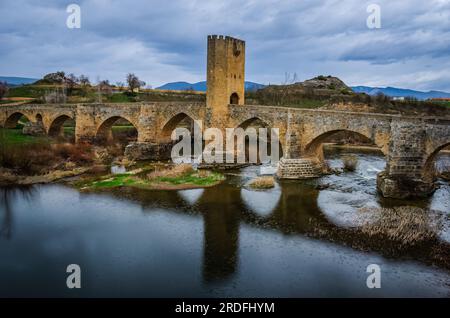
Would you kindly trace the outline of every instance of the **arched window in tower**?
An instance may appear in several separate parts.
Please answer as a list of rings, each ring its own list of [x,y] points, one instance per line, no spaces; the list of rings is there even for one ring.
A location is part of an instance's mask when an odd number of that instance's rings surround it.
[[[236,92],[234,93],[230,96],[230,104],[237,104],[235,105],[239,104],[239,96]]]

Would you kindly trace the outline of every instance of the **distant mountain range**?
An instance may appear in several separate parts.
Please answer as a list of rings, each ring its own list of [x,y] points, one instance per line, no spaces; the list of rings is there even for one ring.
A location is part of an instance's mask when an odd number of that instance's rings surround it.
[[[379,93],[383,93],[385,95],[393,97],[414,97],[420,100],[424,100],[432,98],[450,98],[450,93],[439,91],[431,91],[425,92],[407,89],[404,89],[392,87],[387,87],[383,88],[377,87],[359,86],[355,86],[350,88],[355,92],[360,93],[365,93],[369,95],[375,95]]]
[[[18,77],[6,77],[0,76],[0,81],[3,82],[8,82],[6,83],[10,86],[16,86],[26,84],[30,84],[35,82],[39,79],[30,78]]]
[[[207,89],[206,81],[202,81],[202,82],[193,83],[183,82],[174,82],[165,84],[159,87],[157,87],[157,89],[168,90],[187,90],[202,91],[206,91]],[[248,90],[255,90],[266,87],[265,86],[265,85],[252,82],[246,80],[245,85],[245,89]]]

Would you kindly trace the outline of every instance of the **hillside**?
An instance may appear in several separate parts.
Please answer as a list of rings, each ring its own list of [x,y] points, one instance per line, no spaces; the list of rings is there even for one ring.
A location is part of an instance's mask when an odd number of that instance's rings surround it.
[[[64,86],[55,84],[51,85],[47,84],[43,85],[30,84],[11,87],[7,93],[6,98],[29,98],[35,103],[75,103],[114,102],[120,103],[131,102],[154,101],[185,101],[202,102],[206,99],[204,93],[184,91],[174,91],[150,90],[145,89],[132,93],[112,86],[110,89],[99,94],[98,87],[89,85],[84,87],[78,85],[73,88],[70,93],[67,87],[64,95]]]
[[[336,77],[328,76],[317,76],[317,77],[301,82],[285,85],[270,85],[258,90],[254,92],[248,92],[246,95],[246,102],[252,104],[284,106],[289,106],[303,108],[316,108],[324,106],[332,99],[336,97],[341,97],[347,100],[351,95],[356,95],[343,81]]]
[[[250,92],[246,93],[246,104],[284,106],[299,108],[318,108],[332,110],[367,112],[397,114],[412,115],[435,116],[450,116],[450,103],[446,102],[412,100],[408,99],[403,101],[393,100],[389,97],[382,94],[378,94],[370,95],[365,92],[360,93],[355,92],[340,79],[332,76],[317,76],[317,77],[301,82],[285,85],[270,85],[255,92]]]

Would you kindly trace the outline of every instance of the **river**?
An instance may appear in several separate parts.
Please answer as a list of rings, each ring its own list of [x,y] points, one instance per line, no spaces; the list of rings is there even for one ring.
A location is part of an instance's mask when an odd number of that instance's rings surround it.
[[[358,237],[352,234],[358,209],[366,207],[387,207],[412,203],[382,199],[376,192],[376,174],[384,168],[384,158],[376,155],[359,153],[359,166],[355,172],[326,176],[317,180],[303,181],[279,181],[274,189],[263,191],[250,190],[245,184],[258,173],[258,167],[250,167],[228,173],[226,182],[212,188],[180,191],[151,191],[123,189],[106,193],[83,193],[64,185],[37,185],[32,187],[1,189],[0,218],[0,297],[28,296],[33,297],[335,297],[450,297],[450,271],[431,264],[420,253],[392,254],[377,245],[356,248]],[[440,187],[430,199],[416,201],[412,204],[431,208],[450,215],[450,183],[440,180]],[[66,266],[77,263],[81,269],[81,289],[67,289],[66,284]],[[368,264],[378,264],[381,269],[381,289],[369,289],[366,285]],[[449,241],[448,219],[439,236],[442,241]],[[329,157],[331,166],[339,167],[342,163],[338,154]]]

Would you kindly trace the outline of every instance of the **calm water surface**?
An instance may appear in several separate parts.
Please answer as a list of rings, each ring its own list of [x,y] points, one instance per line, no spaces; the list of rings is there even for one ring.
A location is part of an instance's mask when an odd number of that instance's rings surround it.
[[[142,191],[126,189],[104,194],[86,194],[62,185],[45,185],[22,189],[2,189],[0,208],[0,296],[125,297],[237,297],[241,296],[260,297],[310,297],[357,296],[361,297],[402,296],[428,296],[450,297],[450,271],[428,265],[426,261],[405,255],[392,255],[372,247],[368,253],[350,247],[358,237],[351,234],[359,208],[404,205],[409,202],[388,201],[379,197],[375,190],[376,174],[384,168],[384,158],[373,155],[359,154],[360,163],[357,172],[325,177],[314,181],[279,182],[274,189],[267,191],[252,191],[245,187],[246,183],[259,172],[256,166],[229,173],[226,182],[213,188],[181,191]],[[429,199],[414,203],[449,214],[450,209],[450,185],[440,180],[440,189]],[[66,266],[73,263],[80,264],[82,271],[82,289],[69,291],[66,286]],[[382,289],[375,290],[366,288],[367,266],[372,263],[379,264],[382,270]],[[325,234],[320,238],[311,234],[336,229],[345,235]],[[448,227],[448,222],[440,234],[442,241],[449,241]],[[332,166],[340,166],[343,162],[336,156],[330,160]],[[316,190],[317,184],[328,185],[325,190]]]

